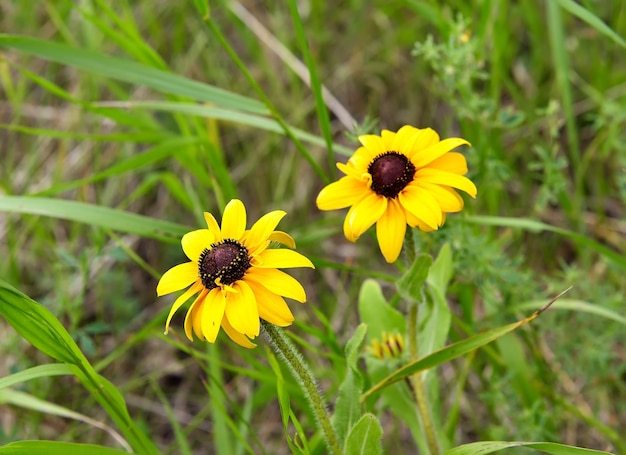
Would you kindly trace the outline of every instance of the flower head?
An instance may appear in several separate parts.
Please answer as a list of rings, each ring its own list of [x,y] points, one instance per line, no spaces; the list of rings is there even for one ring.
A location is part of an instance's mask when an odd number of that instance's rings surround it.
[[[401,356],[405,346],[403,336],[398,333],[393,333],[389,334],[385,332],[382,332],[380,342],[378,339],[374,339],[367,349],[371,354],[380,359],[391,358],[396,358]]]
[[[463,175],[468,171],[464,155],[450,151],[461,145],[470,145],[466,140],[459,138],[440,139],[437,133],[430,128],[420,129],[406,125],[397,132],[383,130],[381,135],[363,135],[358,138],[362,145],[345,164],[337,163],[337,167],[346,175],[322,189],[317,198],[317,205],[322,210],[334,210],[350,206],[343,227],[346,238],[354,243],[369,227],[376,223],[376,233],[381,251],[387,262],[394,262],[400,253],[407,225],[426,231],[436,230],[444,224],[446,213],[462,211],[464,203],[456,188],[475,198],[477,191],[475,185]]]
[[[282,211],[273,211],[260,218],[250,229],[246,231],[246,209],[240,200],[233,200],[225,207],[221,228],[211,213],[203,213],[209,229],[194,230],[184,235],[181,242],[183,251],[191,261],[173,267],[164,273],[157,286],[157,294],[161,296],[189,287],[174,303],[167,319],[165,333],[175,312],[192,296],[198,294],[187,311],[184,326],[186,336],[193,341],[193,332],[198,338],[214,343],[221,326],[229,337],[239,345],[250,348],[255,346],[250,340],[259,334],[260,318],[279,326],[289,326],[294,318],[284,299],[286,297],[302,302],[306,300],[305,291],[298,281],[277,268],[313,267],[312,263],[304,256],[290,249],[269,249],[272,240],[295,249],[295,242],[288,234],[274,230],[286,213]]]

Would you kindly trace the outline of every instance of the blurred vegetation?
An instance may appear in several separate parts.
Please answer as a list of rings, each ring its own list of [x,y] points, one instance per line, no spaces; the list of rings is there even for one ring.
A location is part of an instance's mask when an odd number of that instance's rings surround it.
[[[342,161],[355,146],[353,134],[409,124],[468,139],[473,147],[465,151],[479,195],[437,232],[416,237],[422,251],[435,254],[445,242],[452,246],[455,271],[448,298],[454,317],[450,341],[516,320],[572,284],[562,309],[554,308],[528,327],[467,358],[441,366],[441,409],[459,412],[450,422],[455,444],[487,439],[552,441],[624,453],[626,418],[626,336],[624,312],[626,247],[626,3],[616,1],[376,1],[300,2],[299,8],[317,75],[338,103],[328,102],[335,161]],[[152,87],[153,82],[111,77],[46,59],[0,40],[0,195],[38,196],[74,200],[136,213],[193,227],[202,225],[202,210],[218,214],[229,198],[238,197],[248,206],[250,220],[278,207],[289,212],[281,226],[295,236],[300,251],[316,261],[317,271],[294,273],[304,282],[310,302],[293,308],[297,323],[289,333],[301,345],[329,396],[335,395],[344,366],[343,346],[359,322],[356,301],[362,281],[372,275],[387,283],[393,270],[383,265],[372,234],[351,245],[340,234],[343,212],[319,213],[313,202],[324,182],[291,139],[273,129],[247,125],[241,112],[229,121],[178,112],[165,102],[183,106],[201,98]],[[171,301],[154,297],[158,274],[184,259],[177,239],[166,242],[65,220],[64,214],[27,215],[0,211],[0,276],[48,308],[60,319],[98,370],[123,391],[132,415],[165,453],[181,453],[173,421],[180,425],[192,453],[287,453],[276,397],[276,376],[259,351],[240,350],[221,335],[215,347],[185,341],[178,316],[173,334],[162,336],[164,316]],[[259,101],[260,97],[191,2],[80,0],[41,0],[30,3],[0,0],[0,36],[23,35],[174,73]],[[304,60],[288,7],[282,2],[211,2],[211,16],[262,91],[288,125],[316,136],[316,145],[302,137],[305,150],[330,179],[335,175],[323,143],[324,124],[316,110],[315,96],[280,46]],[[0,403],[0,443],[30,438],[114,444],[106,433],[80,422]],[[20,390],[106,422],[95,401],[73,383],[47,378],[24,383]],[[0,320],[0,377],[47,361]],[[398,420],[387,414],[382,421],[390,453],[415,450],[411,437]],[[291,404],[306,429],[311,427],[311,414],[297,387],[287,383]],[[131,64],[109,69],[133,74]]]

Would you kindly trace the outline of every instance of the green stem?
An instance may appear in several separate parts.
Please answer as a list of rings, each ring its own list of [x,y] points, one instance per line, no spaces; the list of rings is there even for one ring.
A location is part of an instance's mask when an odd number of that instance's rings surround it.
[[[420,372],[411,375],[412,388],[414,393],[427,443],[431,455],[439,455],[439,446],[430,411],[427,400],[427,396],[424,383]],[[408,330],[409,346],[409,353],[412,361],[417,361],[419,356],[418,352],[417,337],[418,305],[414,304],[410,309]]]
[[[332,426],[325,402],[321,393],[317,386],[317,382],[310,369],[295,346],[284,333],[281,329],[261,319],[262,327],[273,349],[279,357],[283,360],[299,383],[312,408],[314,414],[319,428],[322,432],[327,446],[333,454],[338,455],[342,453],[342,450],[334,430]]]
[[[415,242],[413,230],[409,225],[407,228],[405,234],[404,244],[403,249],[406,255],[406,262],[409,266],[415,262],[416,255],[415,248]]]

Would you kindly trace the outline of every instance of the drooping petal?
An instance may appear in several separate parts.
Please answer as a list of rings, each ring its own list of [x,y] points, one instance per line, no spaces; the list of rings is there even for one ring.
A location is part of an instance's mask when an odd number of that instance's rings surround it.
[[[208,294],[203,305],[201,317],[202,333],[208,342],[214,343],[219,332],[222,319],[224,315],[226,300],[224,294],[220,288],[213,288]]]
[[[468,171],[466,158],[461,153],[455,152],[449,152],[434,160],[427,165],[428,168],[433,168],[461,175],[465,175]]]
[[[246,335],[251,338],[258,336],[260,328],[260,323],[256,298],[250,286],[245,281],[239,280],[232,285],[235,292],[228,292],[226,295],[226,301],[225,314],[231,326],[237,331]]]
[[[223,239],[219,225],[215,218],[212,214],[208,212],[204,212],[204,217],[208,227],[211,232],[215,238],[215,242],[219,242]]]
[[[444,185],[459,189],[467,193],[472,197],[476,197],[477,191],[476,187],[472,181],[465,177],[453,173],[430,168],[424,168],[416,171],[415,179],[437,184]]]
[[[464,205],[464,202],[461,196],[454,190],[449,187],[425,182],[418,181],[415,183],[430,193],[435,199],[443,212],[457,212],[461,211]]]
[[[460,145],[470,145],[468,141],[460,138],[448,138],[429,147],[417,152],[412,155],[411,160],[417,169],[421,168],[427,165],[436,159],[449,152]]]
[[[381,217],[387,207],[387,198],[372,192],[352,206],[347,215],[344,224],[344,233],[349,240],[358,238]]]
[[[349,176],[346,176],[328,185],[321,190],[316,200],[317,207],[321,210],[332,210],[344,208],[354,204],[366,194],[370,191],[367,185],[363,182],[355,179]]]
[[[386,211],[376,224],[376,233],[380,249],[387,262],[392,264],[398,257],[401,250],[405,235],[407,222],[404,211],[396,199],[392,199],[389,203]]]
[[[268,322],[278,326],[285,327],[291,324],[294,319],[293,315],[284,299],[280,296],[268,290],[263,286],[259,286],[252,282],[251,287],[256,297],[260,317]]]
[[[310,260],[303,255],[293,250],[285,249],[266,249],[257,256],[257,262],[253,264],[255,267],[266,268],[282,268],[305,267],[315,268]]]
[[[193,295],[201,291],[203,288],[202,284],[198,281],[176,299],[171,308],[166,320],[165,329],[165,334],[167,335],[169,330],[169,326],[172,318],[179,308]]]
[[[261,242],[266,242],[280,221],[287,213],[281,210],[277,210],[268,213],[259,218],[247,233],[245,242],[245,246],[250,250],[255,250]]]
[[[358,136],[359,142],[374,156],[386,152],[385,146],[384,142],[380,136],[368,134],[369,135],[364,135]]]
[[[255,286],[263,286],[273,293],[301,302],[306,302],[306,294],[301,284],[294,278],[282,271],[274,269],[252,268],[249,269],[243,279]]]
[[[174,292],[184,288],[193,283],[198,277],[198,267],[196,262],[187,262],[173,267],[164,273],[157,284],[157,295],[160,296]]]
[[[410,159],[416,154],[425,149],[439,142],[439,136],[433,129],[429,128],[425,128],[423,129],[419,129],[415,139],[410,150],[407,150],[406,154]]]
[[[197,338],[201,340],[206,340],[202,331],[202,311],[206,302],[206,296],[208,295],[208,291],[205,291],[203,299],[198,301],[190,310],[191,314],[191,323],[193,331]]]
[[[288,248],[295,249],[296,247],[295,241],[290,235],[285,232],[281,231],[275,231],[267,238],[271,241],[279,243],[288,247]]]
[[[413,184],[409,184],[399,195],[399,200],[402,206],[406,211],[410,212],[430,227],[435,230],[441,225],[442,217],[442,213],[441,209],[432,195],[422,188]]]
[[[245,336],[241,333],[236,331],[229,323],[225,314],[222,320],[222,327],[231,340],[241,346],[245,348],[251,349],[257,346],[253,343]]]
[[[429,226],[410,212],[405,210],[405,215],[407,219],[407,224],[411,227],[417,227],[421,230],[425,232],[431,232],[438,229]],[[442,217],[445,219],[445,212]]]
[[[183,250],[188,258],[193,262],[197,262],[201,253],[205,249],[209,249],[211,244],[215,242],[215,238],[209,229],[199,229],[188,233],[183,236],[181,242]]]
[[[187,337],[190,341],[193,341],[193,334],[192,332],[194,321],[199,309],[208,293],[207,289],[203,289],[196,299],[192,303],[189,308],[186,314],[184,324],[184,330]],[[202,338],[202,332],[195,332],[199,338]]]
[[[222,237],[237,240],[241,238],[245,230],[247,221],[246,216],[246,210],[244,205],[239,199],[232,199],[226,206],[223,215],[221,229]]]

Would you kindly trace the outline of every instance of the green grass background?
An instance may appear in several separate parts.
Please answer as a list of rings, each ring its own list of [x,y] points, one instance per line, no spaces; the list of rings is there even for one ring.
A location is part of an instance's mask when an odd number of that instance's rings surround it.
[[[276,396],[276,375],[267,362],[263,345],[251,352],[238,348],[221,335],[215,347],[184,340],[181,315],[175,319],[171,336],[162,337],[162,325],[172,299],[155,297],[156,280],[164,270],[184,260],[175,232],[202,225],[202,210],[218,214],[229,199],[239,197],[247,206],[250,220],[277,208],[289,212],[280,227],[295,236],[300,251],[315,260],[317,271],[295,271],[307,290],[309,303],[292,306],[297,322],[291,331],[330,397],[335,396],[345,365],[343,346],[359,322],[356,301],[364,278],[377,277],[390,298],[396,270],[384,264],[373,235],[365,235],[354,247],[341,236],[342,212],[320,213],[313,204],[318,191],[337,175],[333,165],[356,148],[353,134],[408,125],[434,128],[444,137],[460,136],[473,143],[465,152],[479,195],[439,231],[416,237],[420,250],[435,254],[446,241],[452,247],[455,271],[448,297],[454,316],[450,341],[516,320],[570,285],[575,286],[563,301],[528,327],[471,356],[442,366],[440,411],[447,416],[447,431],[455,444],[484,440],[548,440],[625,453],[626,401],[626,279],[626,3],[618,1],[388,1],[300,2],[298,12],[290,2],[211,2],[210,20],[203,20],[203,2],[64,0],[24,2],[0,0],[0,277],[47,307],[61,320],[98,371],[122,390],[132,416],[164,453],[287,453]],[[0,403],[0,444],[23,439],[50,439],[114,445],[109,433],[35,406],[30,410],[4,397]],[[94,400],[75,383],[50,377],[21,384],[20,391],[107,422]],[[0,377],[49,361],[0,320]],[[409,432],[392,413],[380,411],[387,453],[408,453],[416,448]],[[115,213],[92,213],[57,200],[77,201],[162,220],[153,226]],[[311,436],[311,413],[297,388],[287,383],[292,409]],[[311,89],[298,73],[298,64],[313,71]],[[321,84],[335,97],[323,108]],[[324,453],[314,437],[313,452]],[[2,196],[29,196],[28,202]]]

